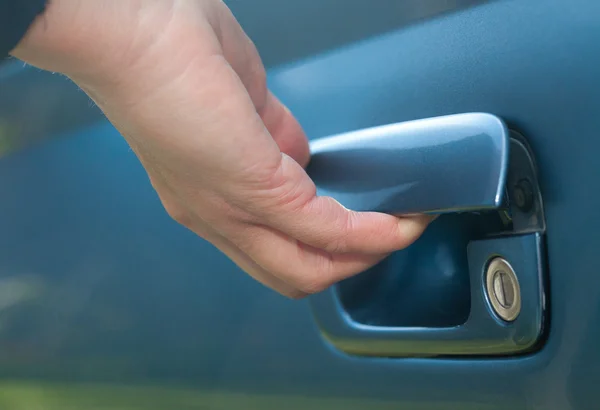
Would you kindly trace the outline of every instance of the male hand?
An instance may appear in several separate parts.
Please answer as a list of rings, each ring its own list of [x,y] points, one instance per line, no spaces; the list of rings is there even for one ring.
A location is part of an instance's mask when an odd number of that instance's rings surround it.
[[[226,6],[219,0],[94,1],[84,0],[53,0],[12,54],[43,69],[61,72],[73,79],[96,103],[125,138],[142,163],[167,212],[177,221],[212,243],[257,280],[285,295],[296,298],[320,291],[338,281],[367,269],[393,251],[404,248],[418,238],[430,221],[426,216],[399,217],[377,213],[359,213],[346,209],[330,197],[317,197],[315,186],[303,168],[309,161],[308,143],[301,127],[290,112],[267,88],[264,69],[257,51]]]

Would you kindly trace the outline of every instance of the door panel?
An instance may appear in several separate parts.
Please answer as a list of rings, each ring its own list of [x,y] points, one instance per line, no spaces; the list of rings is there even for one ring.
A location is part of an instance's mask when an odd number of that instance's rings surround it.
[[[386,0],[345,0],[341,2],[337,0],[280,1],[276,0],[225,0],[238,19],[251,39],[258,45],[264,64],[271,67],[308,57],[405,26],[416,24],[421,20],[430,18],[488,2],[490,0],[429,0],[425,1],[411,0],[406,1]]]
[[[321,336],[307,301],[289,301],[253,282],[217,251],[168,219],[134,156],[115,131],[73,86],[60,77],[7,65],[0,74],[0,138],[4,155],[0,161],[0,407],[9,409],[52,408],[229,408],[462,409],[591,409],[599,398],[596,386],[600,378],[600,280],[594,258],[599,242],[598,193],[600,108],[600,6],[594,0],[514,1],[493,1],[470,8],[459,2],[452,13],[420,15],[420,19],[391,31],[393,19],[375,29],[362,29],[361,36],[379,35],[296,62],[291,54],[270,61],[287,63],[269,69],[270,88],[292,109],[312,139],[382,124],[463,112],[491,112],[527,137],[537,158],[546,212],[551,322],[547,339],[539,351],[525,356],[497,358],[370,358],[349,356],[335,349]],[[432,228],[429,239],[461,237],[464,227],[443,216]],[[422,255],[403,267],[403,272],[416,272],[427,253],[427,237],[410,249]],[[369,14],[367,7],[354,2],[360,11],[347,28],[360,27],[360,18]],[[349,33],[323,47],[327,48],[358,39]],[[265,44],[266,53],[283,47]],[[232,4],[241,13],[246,5]],[[300,55],[316,51],[308,47]]]

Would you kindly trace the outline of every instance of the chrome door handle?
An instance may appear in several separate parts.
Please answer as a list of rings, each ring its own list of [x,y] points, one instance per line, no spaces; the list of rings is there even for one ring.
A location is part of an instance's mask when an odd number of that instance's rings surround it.
[[[376,211],[401,214],[416,213],[440,213],[492,209],[502,205],[509,157],[509,132],[503,121],[494,115],[483,113],[465,113],[392,124],[359,130],[311,141],[311,159],[307,171],[316,184],[318,195],[331,196],[347,208],[357,211]]]

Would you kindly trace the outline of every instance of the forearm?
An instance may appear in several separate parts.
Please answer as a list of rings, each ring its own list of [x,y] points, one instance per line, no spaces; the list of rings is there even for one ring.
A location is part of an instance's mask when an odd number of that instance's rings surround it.
[[[164,0],[160,1],[132,0],[0,0],[0,5],[21,2],[46,2],[46,7],[40,6],[41,13],[32,13],[33,20],[28,27],[23,26],[20,31],[26,31],[20,38],[12,41],[10,54],[15,57],[41,69],[65,74],[80,85],[99,82],[114,81],[125,72],[136,66],[142,56],[150,53],[169,27],[175,8],[197,8],[198,3],[201,7],[205,2]],[[169,30],[175,30],[178,26],[173,26]]]

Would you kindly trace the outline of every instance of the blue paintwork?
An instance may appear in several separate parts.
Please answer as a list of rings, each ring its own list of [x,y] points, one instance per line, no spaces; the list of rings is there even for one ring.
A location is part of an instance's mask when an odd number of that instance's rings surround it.
[[[345,312],[338,295],[340,288],[334,288],[313,297],[311,303],[314,315],[324,336],[336,347],[351,354],[389,357],[394,356],[485,355],[507,354],[530,351],[540,340],[544,327],[545,294],[543,290],[544,262],[541,258],[543,245],[539,233],[520,236],[496,238],[470,242],[468,250],[471,296],[470,314],[464,323],[450,327],[408,327],[376,326],[356,322]],[[514,322],[506,323],[498,319],[491,310],[485,295],[485,269],[489,260],[499,255],[510,261],[518,277],[523,302],[520,314]]]
[[[509,154],[509,133],[503,121],[496,116],[482,113],[467,113],[379,126],[311,141],[311,162],[306,170],[317,186],[317,194],[334,198],[347,208],[358,211],[376,211],[401,214],[436,212],[440,213],[498,208],[502,203],[505,187]]]
[[[5,131],[45,142],[0,160],[0,291],[4,291],[0,337],[0,375],[29,381],[66,380],[75,391],[83,391],[80,382],[102,381],[114,385],[141,384],[187,387],[195,391],[223,391],[205,407],[226,407],[226,396],[241,391],[261,402],[247,408],[285,408],[272,402],[283,395],[286,408],[303,408],[310,397],[315,408],[334,408],[336,400],[347,398],[344,409],[595,409],[600,393],[600,278],[596,263],[600,226],[600,192],[596,187],[599,168],[600,46],[599,3],[594,0],[501,0],[437,17],[315,58],[270,71],[271,88],[296,114],[312,139],[377,125],[464,112],[492,112],[526,135],[538,159],[546,213],[551,322],[547,343],[537,353],[513,358],[447,359],[396,359],[351,357],[338,353],[322,340],[307,303],[285,300],[251,281],[213,248],[168,220],[135,158],[113,128],[101,121],[84,96],[61,78],[29,69],[0,78],[0,117]],[[410,252],[394,255],[411,275],[422,273],[419,262],[444,254],[450,268],[463,266],[465,257],[451,241],[461,241],[463,230],[475,228],[443,215],[431,231],[430,242],[420,241]],[[428,270],[433,283],[455,283],[445,275],[462,270]],[[186,394],[173,391],[169,397],[183,400],[167,408],[186,409]],[[117,395],[105,394],[104,408],[117,408]],[[93,408],[96,403],[90,398],[80,409]],[[331,14],[332,23],[343,14]],[[421,305],[438,305],[431,299]]]
[[[490,0],[403,0],[342,0],[285,0],[225,0],[249,36],[259,47],[262,59],[267,66],[273,66],[313,55],[371,37],[445,13],[484,3]]]

